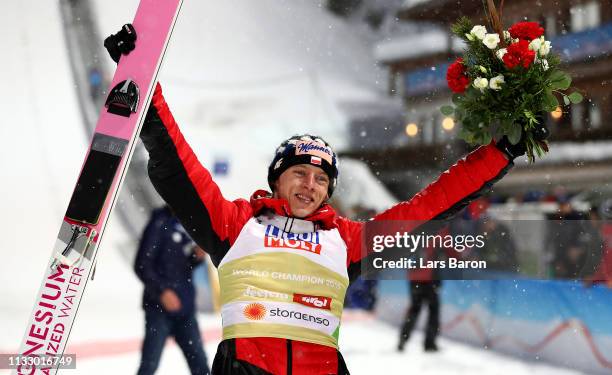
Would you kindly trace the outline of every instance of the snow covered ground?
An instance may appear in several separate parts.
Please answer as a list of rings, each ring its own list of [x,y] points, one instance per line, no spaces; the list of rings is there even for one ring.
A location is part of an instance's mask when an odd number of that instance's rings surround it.
[[[362,313],[346,312],[339,343],[352,375],[367,375],[383,373],[398,374],[402,373],[425,375],[468,374],[565,375],[580,374],[577,372],[558,368],[546,364],[522,362],[507,356],[447,340],[443,338],[439,340],[440,353],[425,353],[422,348],[423,336],[420,332],[416,332],[403,353],[397,353],[396,348],[397,330]],[[79,324],[80,328],[71,339],[72,353],[77,353],[77,370],[70,370],[70,374],[107,374],[134,373],[138,367],[140,336],[134,334],[142,327],[141,313],[124,314],[114,329],[109,331],[107,326],[96,323],[99,317],[92,313],[81,317]],[[157,373],[171,375],[189,373],[180,349],[170,340],[167,344]],[[220,333],[220,318],[209,315],[200,315],[199,320],[205,339],[205,348],[210,363],[214,356]],[[0,375],[9,371],[0,371]],[[86,318],[94,321],[85,322]]]

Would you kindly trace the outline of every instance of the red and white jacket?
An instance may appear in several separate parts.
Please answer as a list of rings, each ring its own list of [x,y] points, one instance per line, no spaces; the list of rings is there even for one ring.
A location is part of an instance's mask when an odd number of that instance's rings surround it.
[[[161,196],[172,208],[182,224],[196,243],[209,253],[214,264],[218,265],[230,249],[248,220],[266,210],[288,217],[292,215],[287,201],[271,198],[270,194],[261,190],[254,193],[249,200],[239,199],[232,201],[226,200],[209,172],[198,160],[195,154],[184,138],[163,97],[161,87],[157,85],[141,134],[141,138],[150,156],[148,170],[151,181]],[[441,175],[438,179],[408,201],[402,202],[375,216],[372,220],[406,220],[425,221],[450,217],[487,190],[514,165],[493,143],[476,149]],[[215,361],[219,373],[229,361],[237,361],[246,366],[252,366],[251,373],[297,374],[330,373],[347,373],[342,358],[335,348],[280,338],[256,337],[231,339],[221,344]],[[346,244],[346,267],[351,281],[358,276],[361,269],[360,263],[366,254],[361,248],[364,223],[353,221],[337,215],[331,206],[325,204],[304,220],[316,222],[319,227],[326,229],[337,229]]]

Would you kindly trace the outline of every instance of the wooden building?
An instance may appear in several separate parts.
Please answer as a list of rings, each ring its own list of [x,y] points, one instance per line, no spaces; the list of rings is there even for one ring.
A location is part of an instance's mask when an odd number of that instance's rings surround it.
[[[553,51],[561,56],[566,71],[573,77],[573,86],[585,94],[585,102],[551,113],[547,120],[551,134],[551,155],[526,168],[524,163],[517,163],[517,167],[498,186],[497,190],[521,190],[528,181],[534,187],[545,189],[561,184],[572,190],[580,190],[608,184],[612,179],[612,100],[612,0],[516,0],[505,2],[503,13],[505,27],[522,20],[538,21],[546,29],[546,38],[552,42]],[[460,54],[462,42],[450,34],[450,25],[461,16],[468,16],[477,24],[487,25],[482,0],[432,0],[417,2],[400,10],[397,15],[400,19],[425,25],[423,32],[383,42],[377,48],[378,59],[389,68],[389,95],[400,97],[404,105],[404,124],[394,131],[380,134],[388,146],[376,149],[360,147],[349,154],[367,161],[379,172],[383,180],[397,193],[409,185],[415,190],[423,186],[410,181],[412,175],[430,171],[432,176],[456,161],[457,157],[469,150],[468,146],[456,137],[457,127],[452,119],[442,115],[438,108],[450,102],[451,93],[446,84],[446,67]]]

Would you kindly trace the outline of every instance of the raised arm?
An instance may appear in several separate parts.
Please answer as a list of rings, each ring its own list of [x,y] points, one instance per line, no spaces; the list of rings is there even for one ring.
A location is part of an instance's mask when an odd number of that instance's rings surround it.
[[[245,200],[227,201],[208,171],[203,167],[181,133],[162,94],[161,86],[157,84],[140,136],[149,154],[148,171],[150,179],[157,191],[173,210],[179,220],[196,243],[209,253],[214,264],[218,265],[239,233],[241,228],[251,216],[251,205]]]
[[[375,216],[373,220],[377,221],[392,220],[408,220],[419,221],[440,220],[449,218],[490,188],[497,181],[502,178],[514,164],[507,155],[492,143],[476,149],[440,175],[440,177],[408,201],[402,202]],[[362,249],[362,234],[363,224],[345,220],[339,225],[348,247],[348,267],[350,275],[358,275],[360,271],[360,263],[367,254]]]
[[[439,178],[409,200],[398,204],[373,218],[376,220],[415,220],[424,221],[445,219],[452,216],[472,201],[490,189],[492,185],[504,176],[513,165],[507,156],[492,143],[488,145],[480,147],[472,152],[441,174]]]

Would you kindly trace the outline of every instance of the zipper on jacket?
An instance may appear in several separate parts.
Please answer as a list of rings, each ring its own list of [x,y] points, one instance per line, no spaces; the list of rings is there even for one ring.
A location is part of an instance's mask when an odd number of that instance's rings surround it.
[[[288,339],[286,339],[287,345],[287,375],[291,375],[292,373],[292,340]]]

